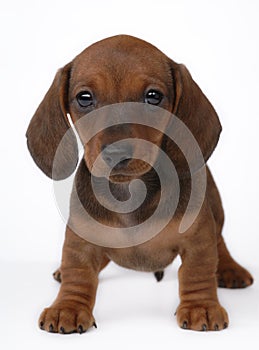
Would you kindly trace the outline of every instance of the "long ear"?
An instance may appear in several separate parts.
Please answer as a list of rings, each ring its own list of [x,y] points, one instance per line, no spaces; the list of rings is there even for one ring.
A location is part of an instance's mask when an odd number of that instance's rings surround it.
[[[189,129],[199,145],[201,151],[205,162],[206,162],[212,153],[216,146],[222,129],[219,119],[212,105],[192,78],[187,68],[183,65],[170,61],[174,85],[174,101],[173,114],[177,116]],[[190,148],[189,153],[193,152]],[[192,162],[196,162],[194,158]],[[179,164],[180,159],[178,159]]]
[[[53,82],[43,100],[36,111],[30,123],[26,133],[27,139],[27,145],[32,157],[41,170],[48,176],[56,180],[60,180],[65,178],[72,174],[76,167],[78,160],[78,149],[75,135],[70,127],[67,117],[68,93],[69,80],[71,65],[70,63],[57,72]],[[58,159],[55,158],[55,154],[62,139],[66,135],[62,142],[62,149],[58,153]],[[53,169],[54,158],[55,160],[55,169]]]

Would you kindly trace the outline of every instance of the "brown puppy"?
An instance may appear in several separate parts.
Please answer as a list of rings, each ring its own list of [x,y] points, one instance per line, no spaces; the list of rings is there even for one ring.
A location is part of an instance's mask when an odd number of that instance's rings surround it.
[[[207,186],[205,197],[199,212],[192,225],[184,233],[180,233],[179,227],[190,197],[192,172],[188,170],[183,152],[162,132],[136,122],[105,128],[85,143],[84,156],[78,168],[71,199],[70,219],[67,226],[61,266],[54,276],[61,281],[60,291],[54,303],[41,314],[39,321],[40,328],[52,332],[68,333],[75,332],[81,333],[96,324],[92,313],[94,305],[99,273],[110,260],[128,268],[154,272],[158,281],[163,277],[163,270],[179,254],[182,260],[182,265],[179,271],[180,304],[177,310],[177,320],[180,327],[195,330],[220,330],[228,326],[228,315],[217,299],[217,286],[229,288],[241,288],[251,285],[253,280],[250,274],[232,259],[221,235],[224,218],[220,197],[210,171],[206,166]],[[97,111],[112,104],[133,102],[144,103],[174,113],[189,129],[197,141],[206,163],[216,145],[222,128],[216,113],[185,67],[174,62],[153,46],[141,40],[128,36],[116,36],[99,42],[89,47],[58,72],[50,88],[32,119],[27,132],[28,147],[34,160],[45,174],[55,179],[67,178],[76,169],[78,153],[74,133],[70,132],[60,157],[53,170],[54,157],[61,140],[70,127],[67,114],[71,116],[73,123],[77,123],[86,114]],[[167,225],[156,235],[140,244],[119,248],[103,246],[89,242],[78,235],[77,227],[90,228],[94,232],[94,225],[75,209],[75,190],[85,210],[96,220],[110,227],[124,228],[133,226],[143,222],[153,213],[161,195],[161,185],[157,174],[152,167],[158,155],[150,151],[150,164],[135,155],[140,151],[129,140],[126,148],[107,148],[110,144],[125,139],[141,139],[151,142],[165,152],[174,164],[179,178],[179,200],[175,214]],[[141,179],[146,183],[147,195],[140,208],[130,213],[121,213],[109,210],[99,203],[92,190],[91,175],[96,158],[101,151],[104,163],[113,168],[109,178],[111,192],[118,201],[126,201],[129,196],[128,184],[134,179]],[[82,141],[84,131],[76,126]],[[97,184],[99,179],[92,174]],[[193,165],[196,158],[191,155]]]

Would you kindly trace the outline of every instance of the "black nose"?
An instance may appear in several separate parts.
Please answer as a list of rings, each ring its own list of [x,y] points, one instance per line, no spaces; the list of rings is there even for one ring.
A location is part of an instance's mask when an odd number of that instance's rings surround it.
[[[102,146],[102,157],[105,162],[111,167],[115,167],[117,169],[127,166],[128,163],[132,157],[133,153],[132,146],[129,144],[124,144],[121,146],[106,145]]]

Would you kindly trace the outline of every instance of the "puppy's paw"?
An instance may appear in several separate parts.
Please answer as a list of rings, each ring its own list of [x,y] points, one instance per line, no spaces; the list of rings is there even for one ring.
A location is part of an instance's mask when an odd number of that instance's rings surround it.
[[[249,272],[244,268],[235,262],[233,260],[233,262],[226,264],[219,264],[217,274],[218,286],[224,288],[244,288],[250,286],[253,282],[253,278]]]
[[[68,305],[60,303],[49,308],[44,309],[39,319],[39,327],[43,330],[53,333],[69,334],[72,333],[82,333],[86,332],[89,328],[93,326],[97,328],[94,318],[86,309],[86,308],[80,305],[71,305],[73,304]]]
[[[193,305],[181,303],[178,308],[176,313],[177,317],[177,321],[180,327],[184,329],[199,331],[210,331],[208,330],[216,331],[224,329],[228,327],[228,317],[227,313],[223,307],[219,304],[215,303],[208,304],[203,305],[201,301],[201,304]]]

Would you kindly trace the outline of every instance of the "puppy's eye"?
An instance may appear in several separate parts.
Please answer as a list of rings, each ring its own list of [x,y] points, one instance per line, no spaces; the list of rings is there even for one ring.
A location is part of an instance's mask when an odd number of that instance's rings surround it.
[[[149,90],[146,94],[145,99],[145,103],[152,104],[152,105],[156,105],[160,104],[163,98],[163,94],[161,92],[154,90]]]
[[[92,94],[88,91],[84,91],[77,94],[76,98],[79,105],[84,108],[93,105],[93,98]]]

